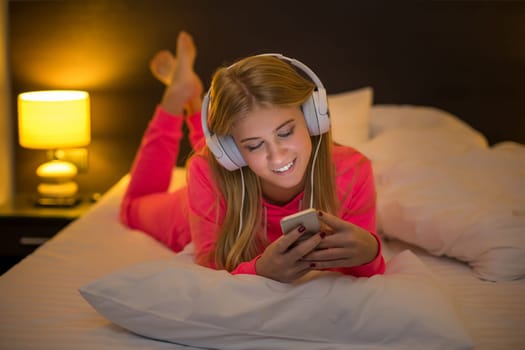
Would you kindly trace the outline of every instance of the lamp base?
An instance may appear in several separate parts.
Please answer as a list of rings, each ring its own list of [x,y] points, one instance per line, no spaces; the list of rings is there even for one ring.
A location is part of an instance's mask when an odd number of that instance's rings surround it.
[[[77,194],[78,190],[78,184],[71,179],[76,175],[77,170],[73,163],[57,160],[51,160],[38,167],[37,174],[42,181],[37,187],[37,191],[38,195],[35,202],[38,206],[69,207],[77,205],[80,201],[80,200]]]
[[[52,207],[73,207],[79,204],[81,201],[80,197],[76,196],[72,197],[46,197],[38,196],[35,200],[35,205],[39,206]]]

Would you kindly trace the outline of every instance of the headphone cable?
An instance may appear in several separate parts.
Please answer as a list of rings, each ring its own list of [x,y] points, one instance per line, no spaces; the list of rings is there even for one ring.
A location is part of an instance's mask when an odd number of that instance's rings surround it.
[[[236,240],[238,240],[240,236],[243,224],[243,211],[245,196],[245,184],[243,171],[241,166],[239,169],[240,170],[241,178],[241,188],[242,186],[241,195],[241,206],[239,214],[239,226]]]
[[[312,163],[310,181],[311,188],[310,199],[310,208],[313,208],[314,192],[314,171],[315,165],[322,140],[322,134],[320,134],[319,140],[316,146],[316,151],[315,149],[314,157]]]

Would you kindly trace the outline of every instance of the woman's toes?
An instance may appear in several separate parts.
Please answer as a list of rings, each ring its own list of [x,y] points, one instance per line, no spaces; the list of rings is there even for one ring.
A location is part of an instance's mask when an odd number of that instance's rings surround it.
[[[196,55],[196,48],[194,44],[193,39],[189,33],[182,31],[179,35],[177,39],[177,57],[181,65],[186,65],[184,66],[193,68],[193,63],[195,59]]]
[[[166,50],[162,50],[155,55],[150,62],[150,68],[154,76],[159,80],[165,84],[169,85],[171,81],[171,77],[175,69],[176,62],[173,56],[170,52]]]

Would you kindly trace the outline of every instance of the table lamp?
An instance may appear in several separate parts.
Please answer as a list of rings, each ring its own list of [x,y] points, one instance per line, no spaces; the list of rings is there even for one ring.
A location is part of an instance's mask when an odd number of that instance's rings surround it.
[[[38,149],[52,151],[47,153],[53,155],[51,160],[39,166],[36,172],[41,181],[37,187],[38,196],[36,201],[37,205],[62,206],[71,206],[78,203],[78,185],[73,180],[78,171],[75,164],[55,158],[58,151],[70,148],[86,147],[90,142],[90,102],[89,95],[86,91],[66,90],[51,90],[49,91],[36,91],[21,93],[18,97],[18,112],[19,142],[22,147],[32,149]]]

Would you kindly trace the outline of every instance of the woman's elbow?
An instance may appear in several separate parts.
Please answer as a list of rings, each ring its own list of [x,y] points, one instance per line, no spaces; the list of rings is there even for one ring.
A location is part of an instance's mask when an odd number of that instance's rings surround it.
[[[129,200],[125,199],[121,202],[120,208],[119,217],[120,222],[125,226],[129,228],[132,228],[129,212],[130,212],[131,204]]]

